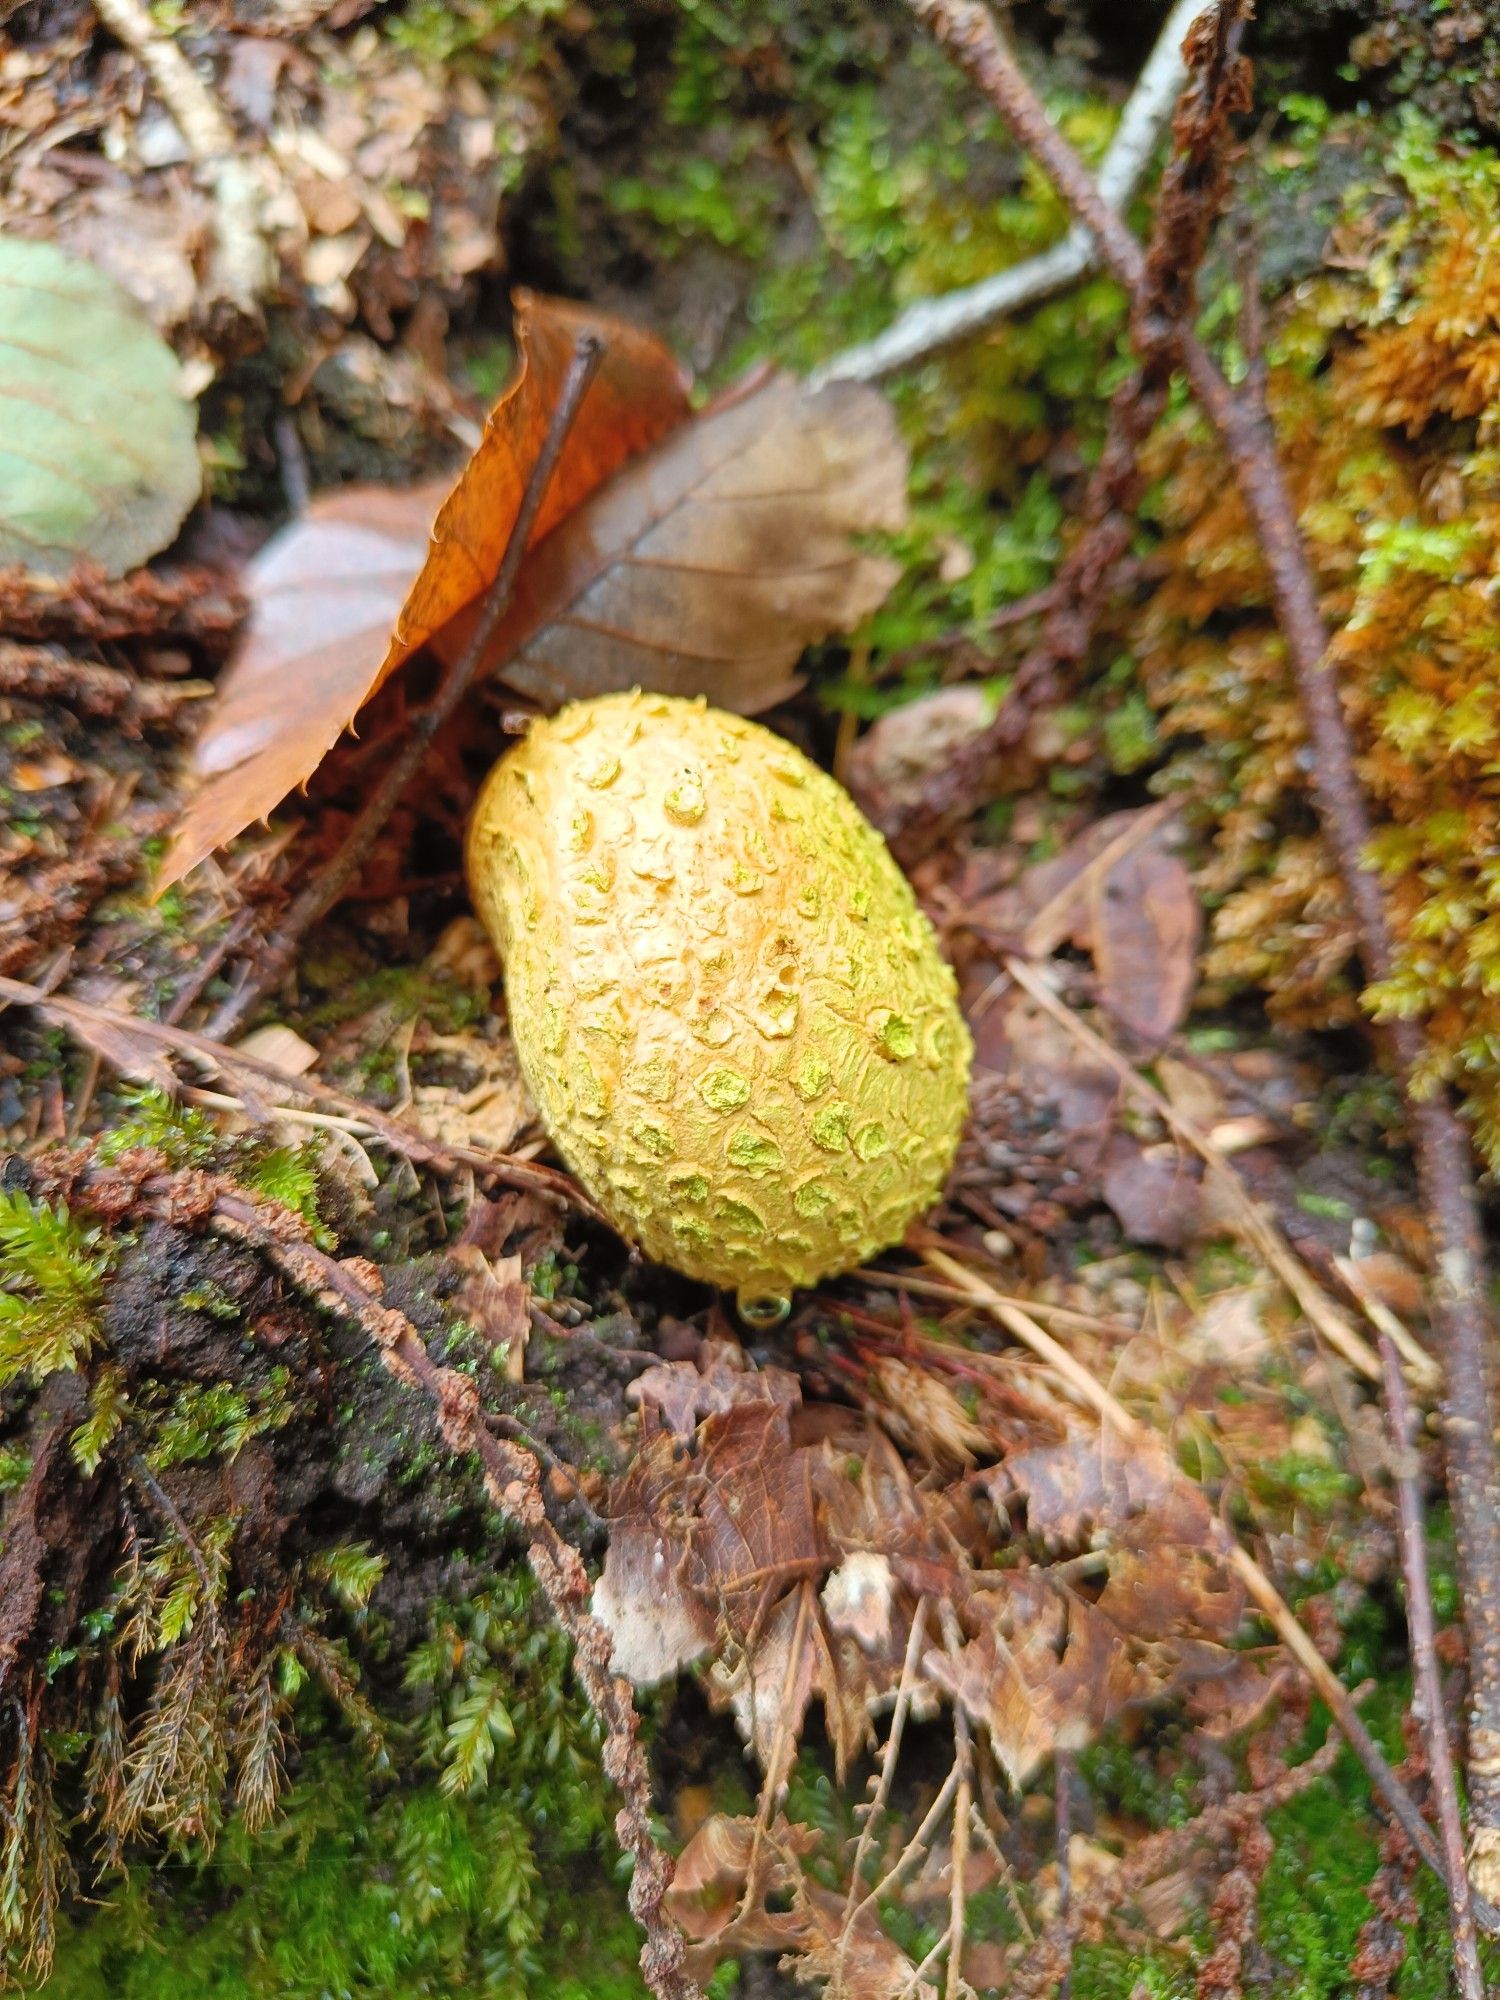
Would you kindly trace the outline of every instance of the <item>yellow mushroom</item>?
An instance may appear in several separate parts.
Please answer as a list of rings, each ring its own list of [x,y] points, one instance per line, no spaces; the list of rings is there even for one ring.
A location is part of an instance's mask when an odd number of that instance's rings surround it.
[[[554,1145],[623,1235],[653,1259],[735,1293],[746,1318],[769,1323],[784,1314],[793,1290],[852,1267],[896,1241],[941,1192],[965,1117],[971,1042],[957,1006],[955,980],[903,873],[841,785],[785,741],[752,722],[682,699],[631,692],[573,704],[537,724],[488,776],[471,822],[466,863],[475,906],[503,956],[512,1029],[521,1065]]]

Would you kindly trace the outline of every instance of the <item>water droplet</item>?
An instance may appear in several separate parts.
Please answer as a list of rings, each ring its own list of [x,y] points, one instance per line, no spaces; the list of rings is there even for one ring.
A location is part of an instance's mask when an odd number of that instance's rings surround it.
[[[736,1304],[739,1315],[746,1324],[756,1328],[769,1328],[781,1324],[791,1313],[791,1299],[785,1295],[737,1294]]]

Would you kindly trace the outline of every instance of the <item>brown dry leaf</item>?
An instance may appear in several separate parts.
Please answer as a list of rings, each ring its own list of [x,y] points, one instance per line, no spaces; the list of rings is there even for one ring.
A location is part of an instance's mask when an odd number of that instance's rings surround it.
[[[871,1704],[896,1683],[918,1595],[956,1590],[955,1549],[941,1496],[918,1495],[889,1439],[847,1410],[802,1408],[795,1378],[769,1370],[770,1380],[731,1367],[720,1354],[702,1375],[685,1363],[652,1369],[639,1385],[644,1431],[639,1451],[611,1497],[611,1539],[593,1609],[612,1633],[615,1668],[644,1685],[712,1653],[707,1685],[715,1700],[731,1709],[764,1766],[780,1733],[799,1730],[809,1701],[820,1698],[841,1773],[869,1739]],[[692,1428],[695,1408],[709,1410]]]
[[[1100,1193],[1132,1242],[1176,1249],[1193,1242],[1204,1230],[1201,1162],[1173,1141],[1144,1145],[1126,1132],[1113,1133],[1103,1158]]]
[[[336,496],[271,546],[253,577],[256,608],[244,650],[224,680],[196,760],[205,778],[163,865],[169,883],[306,779],[370,693],[423,644],[452,661],[465,647],[496,571],[579,331],[593,324],[605,335],[606,360],[571,431],[486,669],[546,706],[638,685],[754,712],[789,692],[792,668],[807,643],[852,626],[885,597],[899,566],[855,547],[855,536],[899,527],[905,518],[906,456],[888,403],[872,388],[843,383],[813,394],[782,374],[723,400],[687,423],[684,381],[663,347],[638,331],[523,295],[518,326],[526,368],[490,418],[482,444],[433,524],[430,552],[409,592],[405,588],[433,503],[432,489],[383,498],[372,530],[373,496]]]
[[[1017,894],[1029,922],[1028,942],[1036,952],[1048,953],[1065,939],[1094,956],[1101,1002],[1117,1022],[1154,1048],[1164,1043],[1185,1018],[1197,980],[1202,911],[1189,871],[1170,846],[1174,830],[1159,806],[1107,816],[1072,841],[1064,853],[1029,870]]]
[[[745,1401],[791,1407],[801,1401],[798,1379],[788,1371],[775,1368],[753,1369],[738,1342],[705,1340],[697,1361],[661,1362],[643,1371],[627,1389],[627,1399],[641,1406],[647,1435],[664,1426],[673,1435],[691,1436],[705,1417]]]
[[[877,391],[842,383],[810,395],[794,378],[778,374],[751,392],[720,402],[597,492],[528,561],[487,663],[513,688],[545,704],[640,686],[678,695],[706,694],[723,707],[751,713],[771,705],[791,689],[790,671],[804,648],[832,631],[847,631],[886,597],[900,565],[855,548],[854,536],[898,529],[905,519],[907,461],[891,409]],[[473,612],[440,636],[438,651],[451,658],[467,640]]]
[[[989,1729],[1001,1761],[1019,1785],[1053,1749],[1087,1744],[1125,1707],[1226,1676],[1236,1656],[1225,1650],[1243,1612],[1243,1592],[1218,1558],[1208,1503],[1159,1446],[1122,1452],[1113,1436],[1089,1428],[1026,1450],[947,1492],[916,1485],[888,1436],[847,1410],[800,1403],[795,1379],[774,1370],[766,1381],[711,1349],[699,1369],[685,1362],[653,1368],[640,1382],[643,1441],[611,1498],[611,1539],[594,1608],[613,1636],[615,1669],[642,1683],[701,1661],[710,1698],[731,1709],[763,1768],[770,1770],[819,1700],[840,1776],[872,1739],[871,1715],[895,1689],[919,1600],[950,1605],[959,1626],[955,1645],[926,1652],[919,1688],[948,1693]],[[1021,1533],[1049,1559],[1087,1555],[1082,1580],[1033,1564],[996,1572],[987,1559]],[[977,1490],[995,1511],[971,1504]]]
[[[441,1035],[427,1030],[414,1039],[412,1054],[428,1058],[437,1055],[464,1081],[460,1083],[420,1083],[413,1088],[408,1114],[413,1124],[437,1143],[499,1153],[509,1152],[536,1115],[509,1036],[492,1041],[477,1033]]]
[[[985,1578],[986,1588],[972,1592],[967,1610],[977,1626],[973,1637],[953,1653],[933,1647],[924,1661],[926,1673],[988,1731],[997,1759],[1019,1789],[1057,1749],[1082,1750],[1132,1701],[1159,1690],[1144,1685],[1141,1667],[1124,1637],[1100,1610],[1039,1569],[1028,1569]]]
[[[602,338],[605,358],[580,408],[536,524],[532,546],[627,460],[684,420],[688,385],[678,363],[655,337],[610,318],[518,291],[515,302],[519,373],[491,413],[480,445],[451,491],[440,481],[400,491],[358,486],[326,496],[268,545],[251,569],[252,617],[243,647],[220,684],[194,762],[205,784],[191,803],[162,866],[161,884],[168,885],[303,783],[382,680],[493,581],[578,338],[586,330]]]
[[[455,1298],[457,1310],[467,1319],[491,1349],[504,1352],[506,1377],[513,1381],[522,1380],[529,1324],[530,1289],[523,1275],[523,1258],[518,1254],[490,1258],[475,1243],[460,1243],[450,1248],[449,1257],[465,1273]]]
[[[666,1899],[669,1911],[690,1941],[689,1968],[702,1981],[724,1957],[754,1950],[775,1951],[791,1958],[799,1974],[820,1985],[836,1977],[843,2000],[935,2000],[936,1988],[918,1979],[911,1959],[882,1931],[874,1912],[864,1907],[845,1936],[845,1898],[807,1877],[800,1860],[817,1844],[817,1834],[778,1817],[759,1835],[752,1819],[715,1815],[700,1828],[682,1854]],[[753,1868],[757,1894],[745,1898]],[[783,1909],[771,1909],[772,1900],[789,1905]]]
[[[989,1729],[997,1755],[1018,1785],[1056,1748],[1076,1748],[1088,1742],[1126,1706],[1229,1674],[1237,1657],[1225,1649],[1243,1614],[1244,1592],[1217,1555],[1208,1503],[1156,1443],[1124,1449],[1110,1433],[1080,1431],[1059,1442],[1016,1453],[979,1480],[1000,1510],[1024,1511],[1026,1536],[1051,1557],[1085,1549],[1105,1562],[1104,1588],[1091,1600],[1045,1569],[1029,1568],[976,1578],[960,1613],[968,1642],[956,1653],[931,1653],[925,1662],[928,1673]]]

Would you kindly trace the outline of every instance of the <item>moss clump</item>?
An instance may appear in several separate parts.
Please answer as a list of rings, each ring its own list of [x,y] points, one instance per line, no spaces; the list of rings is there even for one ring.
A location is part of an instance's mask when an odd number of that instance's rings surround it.
[[[103,1281],[114,1257],[100,1230],[79,1223],[63,1203],[34,1202],[20,1192],[0,1191],[0,1390],[21,1379],[37,1385],[56,1371],[74,1372],[99,1343]]]
[[[568,1681],[568,1644],[535,1607],[529,1581],[511,1576],[464,1606],[436,1615],[428,1638],[408,1656],[406,1676],[418,1717],[393,1726],[399,1767],[415,1767],[407,1783],[389,1783],[326,1736],[314,1739],[274,1821],[252,1838],[238,1822],[227,1828],[211,1859],[199,1854],[171,1882],[135,1861],[105,1891],[105,1908],[63,1928],[49,1994],[53,2000],[155,1999],[165,1978],[187,2000],[410,2000],[440,1992],[456,2000],[520,2000],[543,1992],[567,2000],[635,2000],[644,1992],[634,1965],[639,1942],[613,1862],[612,1805],[598,1768],[598,1728]],[[472,1755],[482,1733],[490,1752]]]
[[[1397,173],[1412,203],[1406,221],[1348,225],[1365,250],[1361,276],[1305,282],[1281,317],[1271,357],[1271,399],[1289,475],[1335,637],[1333,657],[1378,823],[1371,859],[1384,879],[1399,943],[1394,974],[1362,996],[1375,1017],[1421,1019],[1432,1051],[1425,1082],[1456,1081],[1467,1095],[1486,1157],[1500,1161],[1500,712],[1500,612],[1491,589],[1500,547],[1500,161],[1492,153],[1441,153],[1426,127],[1408,119],[1397,151]],[[1183,413],[1157,442],[1161,579],[1130,636],[1171,754],[1160,786],[1188,794],[1211,845],[1201,880],[1215,906],[1205,972],[1221,989],[1263,985],[1280,1017],[1318,1025],[1356,1018],[1360,1007],[1346,899],[1309,815],[1302,725],[1253,536],[1217,452],[1196,418]]]

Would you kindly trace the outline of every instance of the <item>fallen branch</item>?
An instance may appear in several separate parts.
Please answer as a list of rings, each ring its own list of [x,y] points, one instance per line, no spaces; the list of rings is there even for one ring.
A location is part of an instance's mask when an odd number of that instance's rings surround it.
[[[1247,67],[1239,53],[1239,24],[1200,7],[1189,34],[1195,61],[1178,72],[1185,85],[1173,121],[1175,147],[1164,171],[1138,286],[1132,298],[1130,323],[1139,363],[1111,398],[1107,433],[1082,502],[1080,528],[1049,587],[1040,637],[1021,657],[1000,707],[989,725],[963,742],[908,809],[881,817],[882,830],[905,862],[916,860],[983,804],[1007,753],[1023,740],[1039,707],[1058,701],[1087,658],[1100,611],[1129,553],[1134,520],[1146,484],[1140,462],[1143,445],[1165,409],[1177,360],[1176,329],[1196,316],[1196,273],[1230,185],[1223,142],[1231,120],[1248,99]]]
[[[1049,250],[965,288],[914,303],[881,334],[830,359],[809,377],[814,388],[839,380],[876,381],[917,364],[988,329],[998,321],[1065,288],[1095,268],[1098,251],[1087,229],[1075,227],[1064,240]],[[1195,22],[1209,11],[1214,0],[1176,0],[1131,96],[1099,168],[1098,187],[1112,207],[1123,210],[1137,190],[1187,75],[1181,45]]]
[[[1451,1100],[1442,1090],[1418,1096],[1411,1080],[1422,1073],[1425,1043],[1419,1022],[1399,1019],[1388,1031],[1409,1109],[1420,1186],[1435,1245],[1434,1322],[1442,1344],[1445,1385],[1443,1424],[1470,1664],[1467,1776],[1471,1814],[1470,1873],[1487,1898],[1500,1897],[1500,1481],[1497,1477],[1495,1403],[1488,1359],[1487,1271],[1468,1141]],[[1235,390],[1187,325],[1174,332],[1178,360],[1197,400],[1219,435],[1265,564],[1309,736],[1313,795],[1358,924],[1366,973],[1377,982],[1391,976],[1397,952],[1381,885],[1365,863],[1373,830],[1336,681],[1315,581],[1263,401]],[[1055,128],[986,9],[971,0],[909,0],[910,7],[1004,116],[1019,141],[1047,171],[1075,216],[1093,231],[1105,264],[1135,294],[1144,277],[1144,254],[1065,137]],[[1231,15],[1243,12],[1238,0],[1225,0]]]
[[[168,641],[189,643],[218,657],[226,651],[243,621],[246,601],[222,570],[198,563],[172,568],[137,570],[120,579],[106,577],[97,565],[79,565],[65,578],[48,577],[16,567],[0,569],[0,630],[11,640],[116,642],[143,637],[158,645]]]
[[[652,1836],[650,1780],[629,1682],[610,1669],[611,1637],[589,1610],[590,1583],[582,1558],[546,1516],[538,1462],[521,1445],[497,1439],[487,1426],[476,1386],[471,1377],[433,1361],[412,1322],[380,1299],[376,1267],[357,1261],[341,1262],[313,1246],[299,1217],[241,1191],[209,1188],[203,1218],[216,1233],[254,1248],[279,1270],[298,1291],[358,1327],[374,1344],[387,1371],[406,1387],[419,1389],[433,1405],[444,1441],[455,1455],[478,1457],[487,1493],[496,1507],[520,1524],[527,1536],[529,1564],[560,1625],[574,1645],[574,1669],[607,1733],[602,1767],[623,1801],[616,1823],[617,1838],[634,1860],[629,1907],[646,1934],[641,1954],[642,1977],[657,2000],[701,2000],[701,1989],[685,1969],[685,1941],[663,1908],[674,1865]],[[183,1189],[190,1203],[195,1189]]]
[[[223,1040],[234,1034],[290,967],[307,930],[338,902],[371,852],[397,803],[422,767],[435,736],[467,697],[486,659],[491,639],[508,609],[536,518],[578,411],[604,356],[599,338],[586,333],[578,339],[539,453],[530,471],[495,579],[482,599],[474,631],[431,702],[408,727],[400,747],[333,858],[298,895],[275,931],[257,953],[253,970],[220,1007],[209,1026],[211,1034]]]

